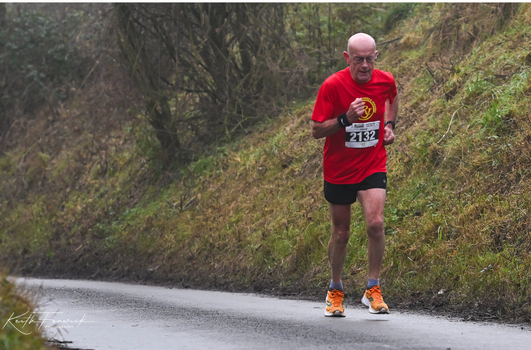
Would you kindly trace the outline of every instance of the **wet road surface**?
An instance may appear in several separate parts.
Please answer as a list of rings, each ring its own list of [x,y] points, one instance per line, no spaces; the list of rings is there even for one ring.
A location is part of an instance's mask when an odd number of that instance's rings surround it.
[[[177,289],[117,283],[68,280],[48,280],[19,278],[14,280],[18,284],[35,291],[38,297],[40,325],[49,337],[74,342],[68,346],[84,349],[221,349],[368,349],[372,350],[385,349],[531,349],[531,329],[514,326],[467,322],[438,317],[433,317],[396,312],[386,315],[372,315],[360,304],[346,306],[346,318],[327,318],[323,316],[324,298],[322,303],[281,299],[257,295]]]

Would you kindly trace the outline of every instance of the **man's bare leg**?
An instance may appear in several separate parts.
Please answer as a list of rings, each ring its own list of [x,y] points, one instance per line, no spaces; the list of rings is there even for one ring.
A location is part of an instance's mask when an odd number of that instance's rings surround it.
[[[346,257],[348,241],[350,237],[351,209],[351,205],[345,205],[329,204],[332,223],[332,231],[328,246],[328,253],[332,274],[332,281],[335,283],[340,283],[345,257]]]
[[[378,278],[382,264],[385,247],[384,222],[383,214],[386,194],[385,189],[372,189],[358,192],[358,198],[362,206],[365,216],[368,239],[369,280],[367,288],[362,299],[362,303],[369,307],[369,312],[373,314],[388,313],[389,309],[387,305],[383,300]]]
[[[358,192],[358,198],[362,206],[365,218],[368,238],[368,250],[369,272],[369,278],[374,279],[378,279],[382,264],[385,248],[384,219],[384,209],[386,194],[386,190],[382,189],[376,188]]]

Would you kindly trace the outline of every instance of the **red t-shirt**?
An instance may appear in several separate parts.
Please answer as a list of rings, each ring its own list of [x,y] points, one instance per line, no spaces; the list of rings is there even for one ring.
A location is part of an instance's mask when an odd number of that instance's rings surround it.
[[[383,144],[385,103],[388,99],[391,104],[398,93],[394,78],[390,73],[374,69],[370,81],[364,84],[359,84],[355,82],[350,73],[349,66],[347,68],[334,74],[325,80],[319,91],[311,119],[320,122],[337,117],[347,111],[351,103],[357,98],[362,98],[365,103],[365,114],[352,126],[342,129],[336,133],[327,137],[325,142],[323,159],[324,177],[327,182],[338,184],[353,184],[362,182],[365,178],[377,172],[386,172],[386,165],[387,155]]]

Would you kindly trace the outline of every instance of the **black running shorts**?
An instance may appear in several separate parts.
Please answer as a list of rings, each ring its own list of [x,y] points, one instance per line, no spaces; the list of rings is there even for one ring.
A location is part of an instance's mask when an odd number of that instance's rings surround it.
[[[327,201],[332,204],[353,204],[356,200],[358,191],[361,191],[376,188],[386,189],[387,180],[386,173],[382,172],[377,172],[364,179],[361,183],[353,184],[334,184],[324,181],[324,194]]]

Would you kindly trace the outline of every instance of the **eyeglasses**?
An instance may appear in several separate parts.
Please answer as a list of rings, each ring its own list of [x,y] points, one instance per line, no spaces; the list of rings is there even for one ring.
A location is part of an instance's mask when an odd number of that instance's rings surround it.
[[[377,58],[377,56],[366,56],[368,57],[353,56],[349,53],[348,53],[351,58],[354,62],[356,64],[360,64],[364,62],[364,60],[369,64],[373,63]]]

